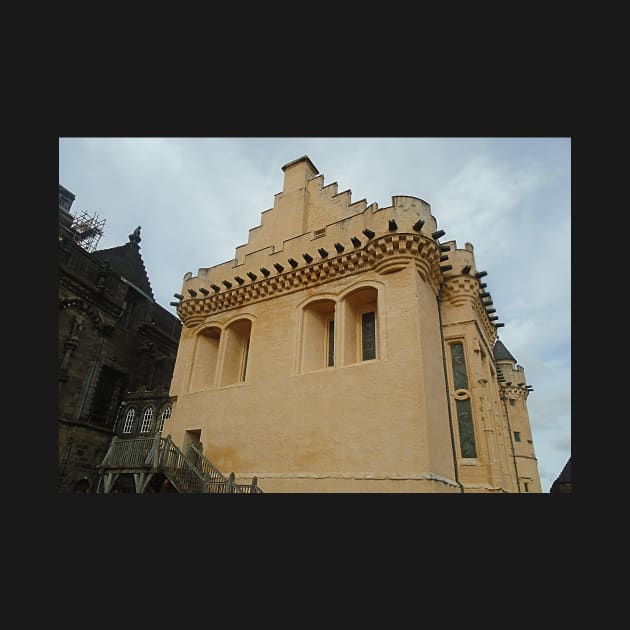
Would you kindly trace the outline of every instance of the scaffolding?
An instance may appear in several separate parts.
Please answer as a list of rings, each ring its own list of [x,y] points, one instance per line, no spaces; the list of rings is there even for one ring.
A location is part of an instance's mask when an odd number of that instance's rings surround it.
[[[71,228],[72,235],[74,242],[78,244],[84,249],[90,253],[95,250],[103,234],[103,227],[106,221],[105,219],[100,219],[97,213],[91,216],[85,210],[73,216],[73,222]]]

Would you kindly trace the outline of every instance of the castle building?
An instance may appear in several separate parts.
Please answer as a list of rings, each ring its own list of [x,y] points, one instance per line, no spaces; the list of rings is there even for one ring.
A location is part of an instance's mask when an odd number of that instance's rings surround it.
[[[541,489],[526,403],[530,389],[524,371],[497,337],[498,317],[469,242],[459,249],[453,240],[445,241],[427,202],[412,196],[393,196],[391,206],[380,208],[363,200],[352,202],[350,189],[338,193],[336,182],[329,185],[306,155],[283,166],[284,184],[271,209],[262,212],[260,225],[249,230],[248,242],[235,248],[235,259],[185,275],[176,308],[183,325],[171,387],[173,411],[162,429],[184,452],[192,444],[220,469],[231,470],[243,482],[256,478],[264,492],[536,493]]]
[[[182,323],[155,301],[140,251],[140,227],[129,235],[129,242],[119,247],[96,250],[104,222],[84,213],[74,216],[69,212],[76,195],[59,184],[59,226],[58,277],[59,287],[58,492],[96,492],[100,465],[113,437],[130,438],[161,433],[163,422],[171,415],[172,407],[169,390]],[[125,491],[122,479],[115,491]]]

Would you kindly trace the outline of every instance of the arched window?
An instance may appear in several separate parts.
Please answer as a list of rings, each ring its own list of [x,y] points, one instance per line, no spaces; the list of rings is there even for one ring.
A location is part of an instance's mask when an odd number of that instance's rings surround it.
[[[216,327],[211,327],[203,330],[197,335],[195,349],[194,362],[191,379],[190,391],[193,392],[210,389],[214,387],[216,369],[219,345],[221,333],[220,329]]]
[[[225,340],[225,352],[223,362],[221,377],[221,386],[245,382],[247,367],[251,330],[251,321],[247,319],[241,319],[229,325],[224,332]]]
[[[333,367],[335,363],[335,302],[330,299],[321,299],[310,303],[304,307],[302,322],[302,371],[307,372],[328,367]]]
[[[143,433],[147,433],[150,431],[152,424],[154,412],[153,407],[150,406],[145,409],[143,416],[140,432]]]
[[[165,420],[171,417],[172,409],[170,405],[166,405],[163,409],[159,417],[158,422],[157,431],[160,432],[163,430]]]
[[[129,408],[126,415],[122,433],[125,434],[132,433],[133,429],[135,414],[135,408]]]
[[[372,287],[365,287],[352,292],[344,298],[345,315],[345,329],[344,362],[347,365],[378,358],[377,333],[377,301],[378,291]]]

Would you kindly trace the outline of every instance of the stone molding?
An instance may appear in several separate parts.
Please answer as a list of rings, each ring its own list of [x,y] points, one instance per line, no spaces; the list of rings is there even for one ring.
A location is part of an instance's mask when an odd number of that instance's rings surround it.
[[[477,314],[477,318],[480,323],[492,346],[497,336],[497,329],[492,323],[480,297],[480,282],[475,276],[459,275],[455,276],[448,274],[450,277],[445,278],[443,290],[443,300],[454,307],[458,307],[469,304],[473,311]]]
[[[430,472],[426,473],[403,473],[383,472],[379,473],[373,472],[352,472],[348,473],[340,472],[304,472],[282,473],[259,473],[239,472],[236,476],[240,479],[247,479],[255,477],[260,481],[262,479],[338,479],[357,480],[361,481],[368,480],[420,481],[424,480],[437,481],[453,487],[459,488],[459,486],[455,481]]]
[[[301,267],[288,269],[280,273],[223,291],[205,296],[198,294],[194,297],[184,297],[177,307],[177,313],[185,326],[191,328],[202,322],[208,315],[222,312],[283,295],[322,285],[342,277],[349,276],[372,270],[381,275],[400,271],[413,261],[422,280],[429,283],[436,296],[444,277],[439,260],[441,254],[438,243],[422,234],[396,233],[376,237],[363,247],[334,256],[324,258]],[[244,269],[241,274],[246,277],[248,269]]]

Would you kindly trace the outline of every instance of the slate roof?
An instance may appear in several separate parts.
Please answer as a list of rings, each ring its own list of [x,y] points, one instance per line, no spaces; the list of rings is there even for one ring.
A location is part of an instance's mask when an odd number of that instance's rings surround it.
[[[550,489],[550,493],[570,492],[572,484],[571,458],[570,456],[562,471],[558,477],[554,481]]]
[[[555,481],[555,483],[571,483],[571,458],[570,456],[562,471],[558,477]]]
[[[93,257],[101,262],[108,261],[111,269],[119,274],[154,299],[147,272],[143,262],[138,244],[131,241],[124,245],[107,249],[99,250],[92,253]]]
[[[494,346],[493,351],[493,355],[495,360],[508,360],[512,361],[516,363],[516,360],[501,341],[497,339]]]

